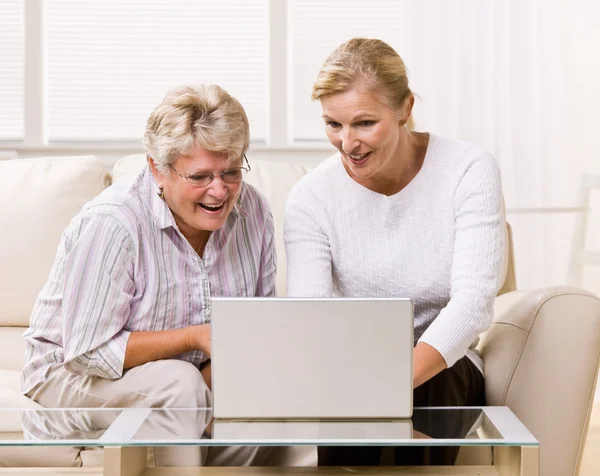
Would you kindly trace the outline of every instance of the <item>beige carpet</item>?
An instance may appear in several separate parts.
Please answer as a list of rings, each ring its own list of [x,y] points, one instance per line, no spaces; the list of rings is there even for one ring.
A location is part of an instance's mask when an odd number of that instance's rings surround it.
[[[597,402],[592,413],[590,425],[584,451],[581,469],[579,476],[596,476],[600,475],[600,402]]]

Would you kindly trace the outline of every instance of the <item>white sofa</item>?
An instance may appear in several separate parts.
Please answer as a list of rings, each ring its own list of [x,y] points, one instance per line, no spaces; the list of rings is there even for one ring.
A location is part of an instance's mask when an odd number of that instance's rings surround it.
[[[528,292],[515,292],[513,267],[509,266],[505,285],[497,301],[495,323],[482,338],[480,347],[486,368],[486,388],[488,404],[509,406],[541,442],[541,474],[548,476],[577,474],[591,409],[600,354],[600,300],[592,294],[578,288],[558,287]],[[145,156],[139,154],[122,158],[110,174],[98,159],[91,156],[58,158],[20,159],[0,161],[0,221],[2,225],[0,256],[0,408],[36,408],[40,406],[20,394],[20,372],[23,363],[24,343],[21,336],[28,323],[30,313],[37,294],[48,276],[62,231],[81,207],[113,182],[131,180],[145,164]],[[286,197],[293,184],[313,167],[307,163],[251,161],[252,170],[245,179],[259,188],[270,202],[275,220],[278,254],[277,292],[282,295],[285,289],[285,255],[282,238],[282,222]],[[101,464],[102,452],[78,448],[21,450],[0,448],[0,466],[92,466]],[[315,448],[288,453],[279,464],[315,464]],[[0,422],[0,438],[14,438],[20,436],[20,422],[3,418]],[[461,451],[459,457],[463,463],[489,461],[491,452]]]

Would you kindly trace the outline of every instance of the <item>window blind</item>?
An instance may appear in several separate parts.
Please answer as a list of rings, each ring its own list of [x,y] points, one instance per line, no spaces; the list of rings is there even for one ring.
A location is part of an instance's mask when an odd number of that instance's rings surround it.
[[[268,62],[268,0],[182,0],[174,1],[140,0],[48,0],[44,4],[46,25],[47,135],[49,141],[128,141],[141,139],[149,113],[172,87],[183,84],[216,83],[223,87],[242,103],[250,119],[252,140],[264,140],[266,127],[266,81]]]
[[[363,0],[290,0],[289,10],[290,20],[291,66],[291,91],[293,139],[297,141],[326,140],[321,114],[320,104],[310,101],[312,85],[320,68],[328,55],[341,43],[353,37],[379,38],[388,43],[402,55],[404,43],[404,2],[399,0],[375,0],[367,2]]]
[[[21,140],[24,136],[24,44],[23,11],[22,0],[2,0],[0,19],[0,140]]]

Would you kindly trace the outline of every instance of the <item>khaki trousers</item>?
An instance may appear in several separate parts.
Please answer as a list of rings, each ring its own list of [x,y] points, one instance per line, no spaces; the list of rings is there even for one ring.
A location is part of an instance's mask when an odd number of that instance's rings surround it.
[[[203,408],[212,407],[212,395],[198,369],[190,363],[173,359],[152,362],[127,370],[120,379],[112,380],[91,376],[73,374],[61,366],[51,371],[47,380],[28,393],[28,397],[47,408],[122,408],[127,407],[170,408]],[[249,447],[218,447],[183,446],[179,447],[154,447],[155,466],[236,466],[261,465],[269,452],[269,448]],[[144,423],[136,436],[137,439],[156,439],[158,434],[161,439],[175,438],[199,439],[209,424],[207,412],[165,412],[153,414],[152,422]],[[98,412],[94,420],[75,418],[58,422],[53,430],[64,437],[68,434],[93,437],[103,432],[113,420],[110,412]]]

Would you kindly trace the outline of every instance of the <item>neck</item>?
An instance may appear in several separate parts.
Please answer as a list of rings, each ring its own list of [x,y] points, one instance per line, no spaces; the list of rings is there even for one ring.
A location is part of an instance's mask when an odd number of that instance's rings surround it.
[[[179,229],[183,235],[193,248],[200,257],[202,257],[205,248],[212,233],[211,231],[205,230],[198,230],[191,227],[181,220],[174,214],[175,221]]]
[[[210,236],[212,232],[208,231],[204,231],[200,238],[198,238],[194,241],[188,240],[198,255],[202,258],[207,244],[209,240]]]
[[[364,186],[377,193],[389,196],[396,194],[408,185],[419,172],[423,164],[429,140],[429,134],[423,133],[412,132],[402,129],[396,149],[391,157],[385,165],[372,176],[359,182]]]

